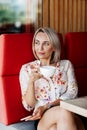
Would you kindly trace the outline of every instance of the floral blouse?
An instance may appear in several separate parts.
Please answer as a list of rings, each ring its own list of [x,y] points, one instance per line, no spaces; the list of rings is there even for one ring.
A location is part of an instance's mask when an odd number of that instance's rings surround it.
[[[49,103],[59,98],[63,100],[72,99],[76,97],[78,92],[78,90],[77,83],[75,78],[73,66],[69,60],[61,60],[61,61],[57,63],[56,68],[56,70],[53,76],[49,78],[41,78],[35,81],[34,86],[35,92],[35,96],[37,101],[35,107],[36,108],[42,105],[46,105],[44,104]],[[34,60],[36,61],[33,61],[29,63],[23,65],[20,71],[20,73],[19,77],[21,89],[22,94],[23,96],[26,92],[28,86],[29,78],[29,74],[31,73],[31,69],[35,68],[39,68],[40,70],[40,61],[38,60]],[[33,108],[29,106],[26,102],[26,101],[23,100],[23,105],[25,108],[25,109],[29,110],[29,111],[33,109]]]

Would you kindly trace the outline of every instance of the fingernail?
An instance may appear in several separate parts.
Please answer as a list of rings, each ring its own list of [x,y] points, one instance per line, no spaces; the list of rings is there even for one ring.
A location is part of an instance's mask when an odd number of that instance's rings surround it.
[[[36,113],[31,114],[34,116],[35,114]]]

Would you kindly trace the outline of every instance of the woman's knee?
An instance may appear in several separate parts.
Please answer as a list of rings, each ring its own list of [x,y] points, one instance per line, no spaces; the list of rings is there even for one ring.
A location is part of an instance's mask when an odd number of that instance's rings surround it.
[[[40,122],[39,124],[38,122],[37,129],[37,130],[41,130],[42,126],[43,127]]]

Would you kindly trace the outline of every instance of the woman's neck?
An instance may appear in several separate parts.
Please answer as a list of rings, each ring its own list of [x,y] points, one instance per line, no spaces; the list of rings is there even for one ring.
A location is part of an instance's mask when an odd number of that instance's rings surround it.
[[[43,66],[48,66],[53,65],[51,66],[56,66],[56,63],[51,64],[50,61],[44,60],[40,60],[40,65]]]
[[[49,66],[51,64],[48,62],[43,61],[43,63],[41,60],[41,66]]]

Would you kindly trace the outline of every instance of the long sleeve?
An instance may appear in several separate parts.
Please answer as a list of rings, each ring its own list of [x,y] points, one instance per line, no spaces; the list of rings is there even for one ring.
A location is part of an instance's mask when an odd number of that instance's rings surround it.
[[[29,80],[29,75],[28,77],[29,72],[29,68],[27,72],[26,67],[27,66],[23,65],[20,71],[19,78],[20,86],[21,88],[22,98],[23,96],[26,92]],[[24,99],[22,99],[22,101],[23,105],[26,110],[30,111],[34,108],[30,106],[29,107],[29,103],[28,105]]]
[[[64,100],[76,98],[74,97],[77,97],[78,92],[78,88],[75,75],[73,66],[70,61],[68,61],[67,70],[67,77],[68,79],[67,84],[67,88],[66,92],[62,95],[61,96],[60,98]]]
[[[28,77],[28,73],[26,72],[24,67],[22,66],[21,70],[20,71],[19,78],[20,84],[22,95],[24,95],[26,91],[29,79]]]

